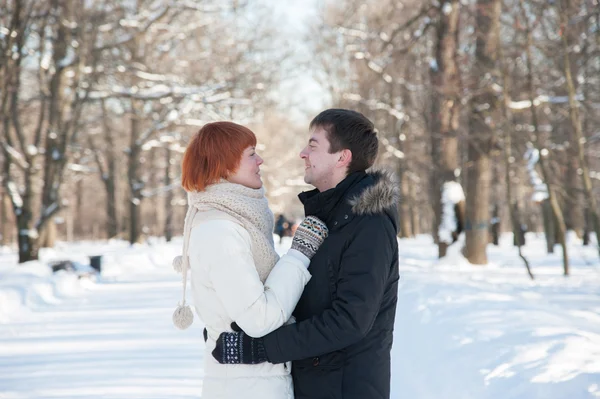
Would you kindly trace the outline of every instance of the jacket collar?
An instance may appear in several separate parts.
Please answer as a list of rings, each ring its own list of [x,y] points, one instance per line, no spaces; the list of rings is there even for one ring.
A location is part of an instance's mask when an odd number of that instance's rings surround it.
[[[321,192],[317,189],[310,191],[300,193],[298,197],[303,204],[305,209],[305,216],[313,215],[319,218],[327,223],[333,216],[335,210],[339,204],[344,202],[344,199],[347,199],[352,187],[368,175],[364,172],[354,172],[349,175],[334,188]]]
[[[397,180],[392,172],[380,169],[367,172],[356,172],[349,175],[334,188],[323,192],[316,190],[301,193],[299,197],[305,208],[305,214],[319,217],[331,228],[335,226],[340,227],[349,222],[357,215],[368,215],[391,212],[391,218],[395,221],[396,208],[400,198]]]

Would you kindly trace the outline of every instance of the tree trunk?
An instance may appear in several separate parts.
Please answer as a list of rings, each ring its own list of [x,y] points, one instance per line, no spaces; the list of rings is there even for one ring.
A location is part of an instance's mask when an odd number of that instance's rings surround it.
[[[576,96],[575,88],[571,71],[571,64],[569,56],[569,51],[570,45],[568,40],[569,16],[575,13],[572,11],[570,0],[560,0],[561,8],[559,12],[561,24],[563,49],[564,55],[564,67],[565,81],[567,86],[569,102],[569,114],[573,132],[573,142],[577,149],[579,164],[582,170],[581,174],[589,211],[591,215],[592,227],[596,233],[599,255],[600,253],[600,215],[596,198],[593,192],[593,187],[586,158],[584,145],[585,139],[582,130],[582,126],[579,111],[579,105]],[[565,274],[569,274],[566,269]]]
[[[416,185],[414,181],[410,181],[410,206],[411,224],[411,228],[412,232],[415,237],[420,234],[421,230],[420,221],[421,221],[420,214],[420,207],[418,206],[416,189]]]
[[[117,216],[117,197],[116,186],[117,178],[116,149],[113,136],[113,131],[109,123],[109,116],[104,101],[101,102],[104,140],[106,147],[105,152],[106,166],[105,168],[99,156],[95,157],[101,174],[101,179],[104,184],[106,192],[106,232],[108,239],[113,238],[119,235],[119,228]],[[90,141],[91,145],[94,142]]]
[[[438,251],[440,258],[445,256],[449,242],[440,242],[438,232],[442,218],[442,188],[445,182],[455,180],[455,173],[459,167],[458,156],[458,134],[460,110],[460,79],[457,56],[459,33],[460,0],[445,0],[440,3],[440,20],[437,26],[435,50],[436,62],[431,69],[431,80],[433,88],[432,99],[432,114],[433,118],[431,126],[432,140],[432,156],[435,166],[432,178],[432,184],[435,214],[434,233],[439,246]]]
[[[22,198],[22,206],[19,207],[14,200],[12,202],[14,214],[16,215],[19,252],[19,263],[22,263],[33,260],[37,260],[39,256],[38,235],[38,231],[33,226],[33,206],[32,202],[33,182],[33,177],[30,169],[25,172],[25,192]],[[15,191],[18,188],[14,187]]]
[[[87,207],[85,207],[83,195],[84,193],[83,183],[83,179],[79,179],[76,183],[75,192],[75,221],[77,221],[73,227],[74,235],[80,239],[84,237],[89,237],[89,226],[87,223],[83,223],[84,219],[84,209],[90,209]]]
[[[491,225],[491,230],[492,244],[499,247],[500,225],[499,206],[496,204],[493,209]]]
[[[549,205],[545,205],[546,209],[544,218],[546,223],[551,221],[557,225],[555,230],[557,241],[561,244],[563,251],[563,266],[565,275],[569,275],[569,261],[566,243],[566,227],[562,211],[560,208],[557,197],[550,179],[550,174],[546,164],[549,151],[542,147],[536,109],[534,100],[535,96],[532,61],[532,34],[529,19],[521,0],[519,4],[525,21],[527,45],[526,46],[527,84],[530,106],[534,142],[536,147],[539,152],[539,162],[542,173],[543,181],[547,184],[548,198],[546,202],[548,202],[553,215],[549,217],[547,209]]]
[[[524,262],[528,274],[533,281],[534,278],[528,260],[522,253],[521,248],[525,243],[524,232],[521,226],[518,202],[513,200],[513,191],[511,163],[513,162],[512,151],[512,139],[511,130],[513,124],[512,116],[509,105],[510,99],[510,91],[508,74],[505,65],[500,61],[500,70],[502,75],[503,89],[504,94],[502,107],[503,115],[503,121],[504,141],[503,151],[505,167],[505,174],[506,196],[508,207],[509,220],[513,234],[513,241],[515,246],[517,246],[519,256]],[[504,58],[502,55],[502,47],[499,42],[498,52],[500,60]]]
[[[410,186],[409,178],[406,174],[402,174],[402,179],[400,183],[401,193],[401,200],[399,205],[400,209],[400,238],[408,238],[413,236],[411,219],[410,212]]]
[[[164,229],[161,225],[164,218],[162,214],[164,209],[161,205],[161,195],[159,195],[160,189],[160,185],[165,178],[161,179],[159,173],[152,173],[148,176],[147,181],[146,188],[152,191],[153,194],[146,198],[145,202],[150,208],[150,213],[144,206],[143,218],[142,222],[143,230],[147,232],[148,235],[158,236],[164,233]],[[146,151],[147,167],[150,170],[154,171],[159,169],[159,162],[162,157],[158,152],[161,148],[153,147]]]
[[[0,196],[0,224],[1,228],[0,233],[0,246],[5,246],[9,245],[11,241],[10,238],[10,227],[8,217],[8,203],[9,199],[4,190]]]
[[[167,191],[165,199],[165,223],[164,232],[166,241],[169,242],[172,240],[173,234],[173,208],[174,190],[171,186],[172,182],[171,173],[171,151],[167,144],[165,151],[165,173],[164,184]]]
[[[557,241],[556,225],[555,221],[555,217],[550,204],[549,200],[545,200],[541,203],[543,218],[545,235],[546,239],[547,249],[547,253],[550,254],[554,253],[554,246]]]
[[[521,211],[518,202],[514,202],[511,208],[511,213],[510,217],[511,221],[511,225],[513,229],[513,245],[518,247],[525,246],[526,244],[525,236],[526,230],[521,220]]]
[[[476,40],[474,73],[478,79],[471,102],[471,108],[469,118],[469,147],[468,152],[470,168],[468,169],[466,210],[467,214],[466,231],[466,242],[465,255],[471,264],[487,264],[487,256],[486,249],[489,239],[489,212],[491,172],[490,155],[496,128],[494,122],[498,120],[496,95],[491,86],[489,75],[495,72],[498,54],[499,21],[501,10],[501,0],[478,0],[476,9],[475,30]]]
[[[489,182],[490,170],[489,156],[478,153],[478,150],[470,148],[470,156],[472,163],[467,180],[466,211],[466,236],[465,255],[471,264],[482,265],[487,264],[487,257],[486,248],[489,241],[489,225],[488,221],[490,216],[489,208],[490,186]]]
[[[582,239],[584,227],[584,212],[585,204],[583,196],[583,192],[580,178],[578,174],[579,165],[577,157],[577,150],[569,146],[567,156],[568,157],[567,164],[566,182],[565,215],[565,219],[567,230],[571,230],[575,232],[578,237]]]
[[[38,244],[40,248],[54,248],[57,236],[57,229],[55,221],[52,219],[46,222],[45,226],[39,233],[40,235]]]
[[[108,239],[115,238],[118,234],[117,203],[116,192],[116,176],[114,175],[115,171],[112,171],[113,174],[109,176],[105,182],[105,184],[107,195],[106,209],[107,217],[107,223],[106,227],[107,235]]]
[[[585,211],[585,218],[583,238],[583,244],[584,246],[588,246],[590,242],[590,221],[591,223],[589,211],[587,208]]]
[[[140,240],[141,232],[140,226],[141,204],[141,192],[143,185],[139,170],[139,162],[141,147],[137,142],[140,132],[140,122],[136,113],[138,107],[134,107],[131,118],[130,144],[130,148],[128,160],[128,179],[130,191],[129,212],[129,240],[130,244],[136,243]]]
[[[413,123],[410,119],[400,122],[395,116],[391,116],[387,119],[393,128],[391,130],[398,141],[398,149],[404,154],[404,158],[397,158],[398,169],[401,199],[398,205],[398,209],[400,226],[400,238],[406,238],[414,236],[412,227],[411,212],[411,177],[409,176],[410,168],[410,140],[413,136],[412,133]],[[412,98],[410,92],[405,85],[400,85],[402,105],[404,109],[408,109],[412,107]],[[409,78],[411,72],[410,69],[411,62],[408,62],[403,73],[405,79]],[[390,85],[390,98],[392,102],[396,96],[394,91],[395,85]]]
[[[66,24],[59,22],[56,29],[56,35],[52,41],[52,61],[55,71],[50,80],[49,84],[48,121],[46,137],[46,143],[44,162],[44,172],[40,219],[37,226],[40,234],[40,247],[54,247],[56,235],[56,227],[52,218],[54,214],[61,206],[59,195],[63,177],[68,136],[68,127],[63,119],[64,113],[62,108],[65,103],[65,87],[66,83],[64,77],[65,66],[63,61],[67,53],[68,42],[71,35]],[[52,5],[53,10],[66,18],[70,15],[69,2],[61,3],[54,1]]]
[[[22,217],[17,218],[18,241],[19,247],[19,263],[23,263],[29,261],[38,259],[38,252],[39,250],[36,245],[37,243],[37,236],[33,236],[28,233],[33,231],[29,230],[28,215],[26,215],[24,210]]]

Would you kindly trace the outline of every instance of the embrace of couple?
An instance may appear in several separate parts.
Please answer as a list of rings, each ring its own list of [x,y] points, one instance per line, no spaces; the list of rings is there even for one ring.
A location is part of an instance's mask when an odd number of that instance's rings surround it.
[[[205,361],[202,395],[204,399],[230,398],[291,399],[369,399],[390,398],[391,354],[399,274],[398,270],[397,217],[398,189],[390,174],[382,171],[367,171],[375,161],[379,144],[372,122],[360,113],[341,108],[322,111],[310,124],[308,145],[299,153],[305,164],[305,181],[317,189],[299,194],[306,217],[296,230],[290,250],[280,258],[275,251],[273,239],[273,215],[269,208],[260,176],[261,157],[256,153],[256,137],[248,128],[229,122],[209,123],[200,130],[187,147],[183,161],[182,184],[188,193],[188,212],[185,218],[183,256],[176,261],[183,271],[184,300],[174,314],[174,321],[181,329],[190,326],[193,315],[185,302],[186,271],[191,271],[191,291],[197,314],[204,323]]]

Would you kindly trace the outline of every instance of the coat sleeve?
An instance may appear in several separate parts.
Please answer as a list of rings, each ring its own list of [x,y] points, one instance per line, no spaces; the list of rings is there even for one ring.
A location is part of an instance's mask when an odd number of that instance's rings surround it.
[[[331,307],[320,314],[292,325],[285,326],[264,337],[265,348],[269,362],[276,363],[297,360],[332,352],[345,348],[361,340],[371,329],[379,311],[385,288],[389,279],[392,257],[395,253],[392,241],[396,239],[393,228],[387,226],[383,218],[371,217],[358,222],[353,238],[342,256],[337,283],[337,293]]]
[[[234,321],[251,337],[261,337],[281,326],[289,319],[303,291],[311,276],[307,269],[309,259],[300,254],[294,253],[284,255],[274,267],[263,285],[256,270],[251,249],[251,241],[249,233],[237,223],[226,220],[207,221],[193,228],[190,239],[190,262],[194,284],[206,285],[207,281],[199,281],[204,273],[193,273],[199,268],[207,269],[210,282],[229,317]]]

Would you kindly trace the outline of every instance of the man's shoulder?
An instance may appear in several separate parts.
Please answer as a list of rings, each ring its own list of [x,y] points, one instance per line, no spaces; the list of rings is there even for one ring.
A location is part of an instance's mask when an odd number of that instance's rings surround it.
[[[382,213],[370,214],[356,215],[353,220],[355,227],[355,233],[363,232],[365,234],[371,234],[375,231],[385,232],[386,235],[396,235],[395,229],[395,225],[390,214],[386,212],[380,212]]]

